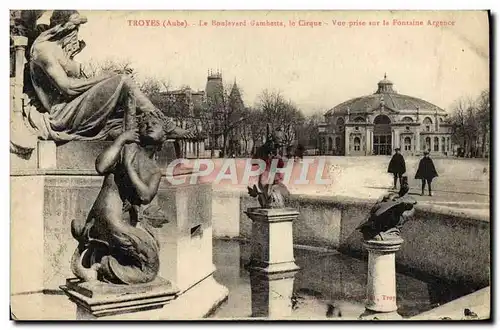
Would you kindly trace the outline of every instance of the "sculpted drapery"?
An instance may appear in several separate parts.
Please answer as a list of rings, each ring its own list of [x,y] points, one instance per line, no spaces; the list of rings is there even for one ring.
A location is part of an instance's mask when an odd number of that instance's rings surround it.
[[[110,73],[95,78],[87,79],[81,69],[81,65],[73,59],[85,46],[84,42],[78,40],[78,31],[80,26],[88,20],[75,11],[55,11],[51,18],[51,23],[49,29],[41,33],[32,44],[29,55],[29,68],[31,81],[36,98],[39,102],[37,107],[28,107],[25,111],[25,116],[31,127],[35,129],[40,139],[59,141],[112,139],[120,134],[123,128],[124,106],[129,93],[136,99],[138,115],[148,112],[155,112],[159,111],[140,90],[134,81],[126,74]],[[167,124],[167,132],[175,130],[175,125],[171,119]]]

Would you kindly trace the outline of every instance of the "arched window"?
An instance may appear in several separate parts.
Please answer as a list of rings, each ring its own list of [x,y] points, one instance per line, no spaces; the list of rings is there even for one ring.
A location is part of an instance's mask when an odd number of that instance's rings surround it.
[[[411,138],[409,137],[405,137],[404,140],[404,150],[407,151],[411,151]]]
[[[437,151],[439,151],[439,139],[438,137],[434,137],[434,149],[435,153]]]
[[[445,137],[442,137],[441,140],[441,151],[444,152],[446,151],[446,141]]]
[[[444,121],[442,117],[439,118],[440,123],[443,123]]]
[[[446,151],[450,151],[450,139],[448,136],[446,139]]]
[[[332,137],[329,137],[328,140],[328,150],[331,151],[333,147],[333,142]]]
[[[366,120],[362,117],[356,117],[354,120],[354,122],[359,123],[364,123],[365,121]]]
[[[401,121],[404,122],[413,122],[413,119],[410,117],[406,116],[404,117],[403,117]]]
[[[354,151],[360,151],[360,148],[361,142],[359,137],[354,137]]]
[[[428,117],[426,117],[423,121],[423,123],[427,132],[431,131],[432,124],[432,120]]]
[[[431,147],[431,139],[430,137],[426,137],[425,139],[425,143],[424,150],[426,150],[430,151]]]
[[[344,130],[344,126],[345,122],[343,118],[339,117],[336,122],[336,126],[338,131],[342,131]]]

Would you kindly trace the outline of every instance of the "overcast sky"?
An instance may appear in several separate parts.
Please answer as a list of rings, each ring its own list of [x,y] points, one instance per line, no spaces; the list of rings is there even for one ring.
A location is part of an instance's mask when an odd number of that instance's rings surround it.
[[[420,97],[448,110],[456,98],[464,96],[476,96],[489,85],[489,47],[488,18],[485,12],[334,12],[330,11],[304,12],[234,12],[94,11],[81,13],[88,17],[88,23],[81,27],[80,38],[85,40],[88,47],[76,58],[83,62],[90,60],[102,61],[106,59],[129,60],[134,68],[143,76],[152,75],[169,81],[174,88],[188,84],[194,89],[204,90],[208,69],[221,69],[226,83],[231,83],[236,79],[242,90],[243,98],[247,105],[253,105],[263,88],[279,90],[307,113],[318,111],[325,112],[337,104],[350,98],[373,93],[385,72],[399,93]],[[323,27],[251,27],[251,20],[266,21],[283,21],[287,26],[291,20],[322,21]],[[148,20],[187,20],[189,27],[150,27],[130,26],[128,20]],[[353,21],[380,21],[379,26],[334,27],[332,20]],[[219,21],[246,21],[247,27],[211,27],[212,19]],[[439,28],[427,25],[427,20],[454,21],[454,26]],[[404,21],[423,20],[424,26],[393,25],[395,19]],[[196,26],[200,19],[209,22],[207,27]],[[384,18],[390,25],[382,26]]]

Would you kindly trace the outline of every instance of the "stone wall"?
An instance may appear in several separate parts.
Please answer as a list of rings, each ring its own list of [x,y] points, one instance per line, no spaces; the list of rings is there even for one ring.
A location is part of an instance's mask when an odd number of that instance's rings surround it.
[[[480,288],[489,285],[490,269],[490,227],[489,218],[443,208],[417,205],[414,218],[404,225],[402,232],[405,242],[397,256],[398,268],[419,277],[430,277]],[[362,236],[355,228],[365,219],[375,201],[340,197],[318,197],[299,195],[292,195],[291,206],[300,210],[299,220],[294,223],[294,243],[335,249],[354,256],[363,257]],[[240,199],[240,212],[239,219],[240,237],[251,237],[251,222],[244,213],[247,208],[258,206],[257,201],[243,194]],[[216,220],[213,226],[220,227]],[[235,198],[231,203],[237,203]],[[234,222],[234,219],[224,221]]]

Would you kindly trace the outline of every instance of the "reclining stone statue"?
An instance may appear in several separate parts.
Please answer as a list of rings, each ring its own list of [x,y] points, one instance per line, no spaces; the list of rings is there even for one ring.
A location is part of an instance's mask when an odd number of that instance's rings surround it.
[[[129,96],[134,97],[137,107],[138,115],[159,111],[141,90],[128,74],[114,72],[88,79],[84,73],[81,64],[75,61],[74,57],[85,47],[85,43],[78,38],[79,27],[88,20],[76,11],[56,11],[51,15],[49,28],[44,31],[33,41],[29,54],[29,67],[32,89],[33,106],[25,108],[25,117],[40,139],[61,142],[77,140],[112,140],[122,132],[124,112],[128,110],[125,105]],[[173,121],[168,121],[167,126],[168,138],[191,138],[194,134],[176,126]]]

